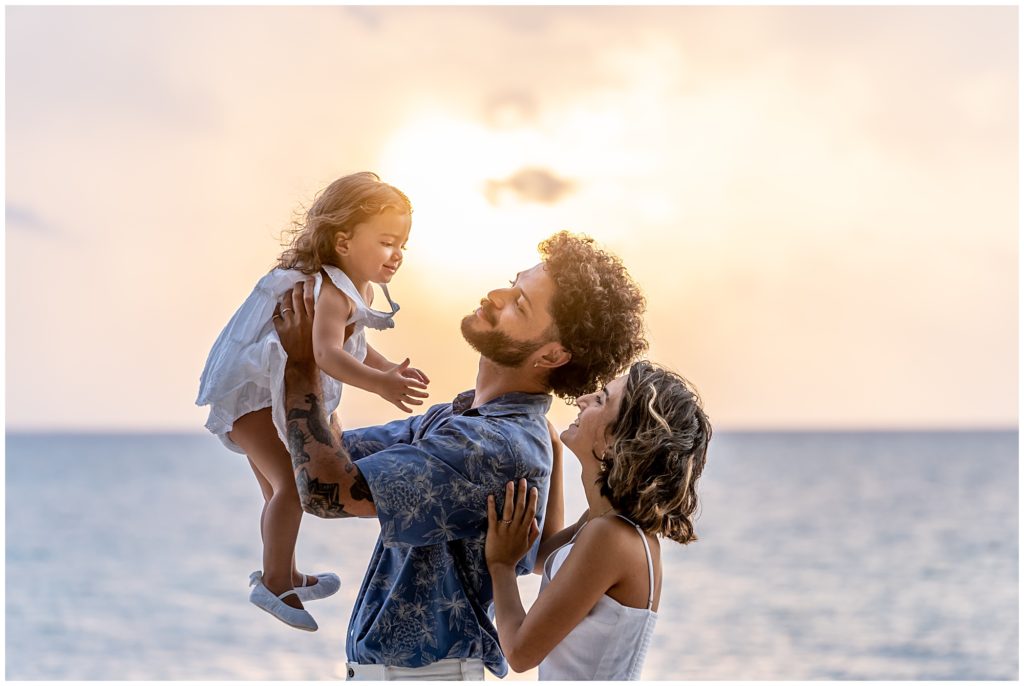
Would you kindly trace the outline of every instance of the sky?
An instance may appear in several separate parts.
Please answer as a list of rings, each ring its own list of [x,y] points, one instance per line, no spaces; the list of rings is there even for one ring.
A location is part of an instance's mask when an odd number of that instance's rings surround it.
[[[346,173],[370,169],[409,194],[415,209],[408,253],[390,291],[402,307],[395,330],[370,334],[370,343],[394,360],[407,356],[432,377],[431,401],[443,402],[474,384],[476,361],[457,325],[486,293],[538,261],[536,243],[562,228],[589,235],[620,256],[647,296],[650,358],[690,378],[719,430],[1016,427],[1018,410],[1017,7],[651,7],[109,7],[6,7],[6,423],[8,430],[201,430],[207,410],[193,406],[200,373],[213,340],[281,250],[278,235],[323,186]],[[387,402],[352,388],[341,401],[342,425],[359,426],[403,416]],[[564,427],[576,411],[556,400],[549,418]]]

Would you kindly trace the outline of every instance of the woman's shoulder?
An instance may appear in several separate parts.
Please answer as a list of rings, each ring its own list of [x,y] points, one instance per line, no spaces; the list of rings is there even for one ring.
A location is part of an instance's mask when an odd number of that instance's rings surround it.
[[[615,579],[606,593],[622,605],[639,608],[646,607],[650,591],[648,555],[649,551],[655,577],[660,579],[660,547],[656,538],[640,531],[630,522],[618,516],[608,514],[592,521],[582,529],[576,539],[577,545],[581,547],[581,554],[596,564],[609,565]],[[646,549],[641,539],[647,543]]]
[[[580,546],[582,550],[599,554],[603,557],[613,553],[619,553],[631,550],[636,544],[638,537],[637,530],[630,524],[615,515],[605,515],[592,520],[580,529],[576,537],[575,545]],[[625,564],[629,563],[620,555],[615,555],[615,559]]]

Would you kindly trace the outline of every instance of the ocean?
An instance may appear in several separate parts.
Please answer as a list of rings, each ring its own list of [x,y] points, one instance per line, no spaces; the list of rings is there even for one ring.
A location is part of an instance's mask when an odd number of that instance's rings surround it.
[[[1018,678],[1018,432],[722,433],[715,435],[700,488],[699,541],[687,546],[663,542],[664,585],[658,622],[642,678],[649,680],[1014,680]],[[337,596],[307,604],[321,626],[314,634],[290,629],[248,603],[248,574],[261,566],[258,521],[263,499],[245,461],[204,434],[8,434],[6,441],[6,678],[13,680],[298,680],[343,679],[346,624],[376,536],[376,520],[303,520],[297,553],[300,570],[338,572],[344,584]],[[578,465],[566,451],[566,520],[574,522],[584,507]],[[522,580],[525,603],[537,596],[538,578]]]

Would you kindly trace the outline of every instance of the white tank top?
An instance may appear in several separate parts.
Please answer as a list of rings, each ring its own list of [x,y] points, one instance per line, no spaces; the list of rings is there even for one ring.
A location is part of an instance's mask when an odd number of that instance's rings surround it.
[[[624,516],[617,515],[634,526],[644,542],[649,574],[649,600],[646,608],[635,608],[622,605],[608,595],[603,595],[591,610],[539,664],[538,680],[638,680],[658,615],[652,610],[654,595],[654,569],[648,542],[640,527]],[[571,552],[575,536],[573,540],[550,553],[544,565],[540,593],[549,584]]]

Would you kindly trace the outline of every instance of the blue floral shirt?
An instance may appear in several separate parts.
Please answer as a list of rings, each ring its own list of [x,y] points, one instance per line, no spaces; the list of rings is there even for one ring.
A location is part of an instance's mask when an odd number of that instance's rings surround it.
[[[487,494],[495,494],[500,514],[506,481],[524,478],[539,489],[538,515],[542,529],[552,463],[552,450],[545,417],[552,398],[545,394],[509,393],[471,410],[474,390],[461,393],[452,403],[432,406],[423,416],[344,432],[344,443],[372,492],[381,530],[350,619],[346,653],[351,662],[418,668],[446,658],[480,658],[495,676],[505,677],[508,670],[493,622],[493,591],[483,552],[487,527]],[[517,574],[531,573],[539,546],[538,540],[517,567]]]

